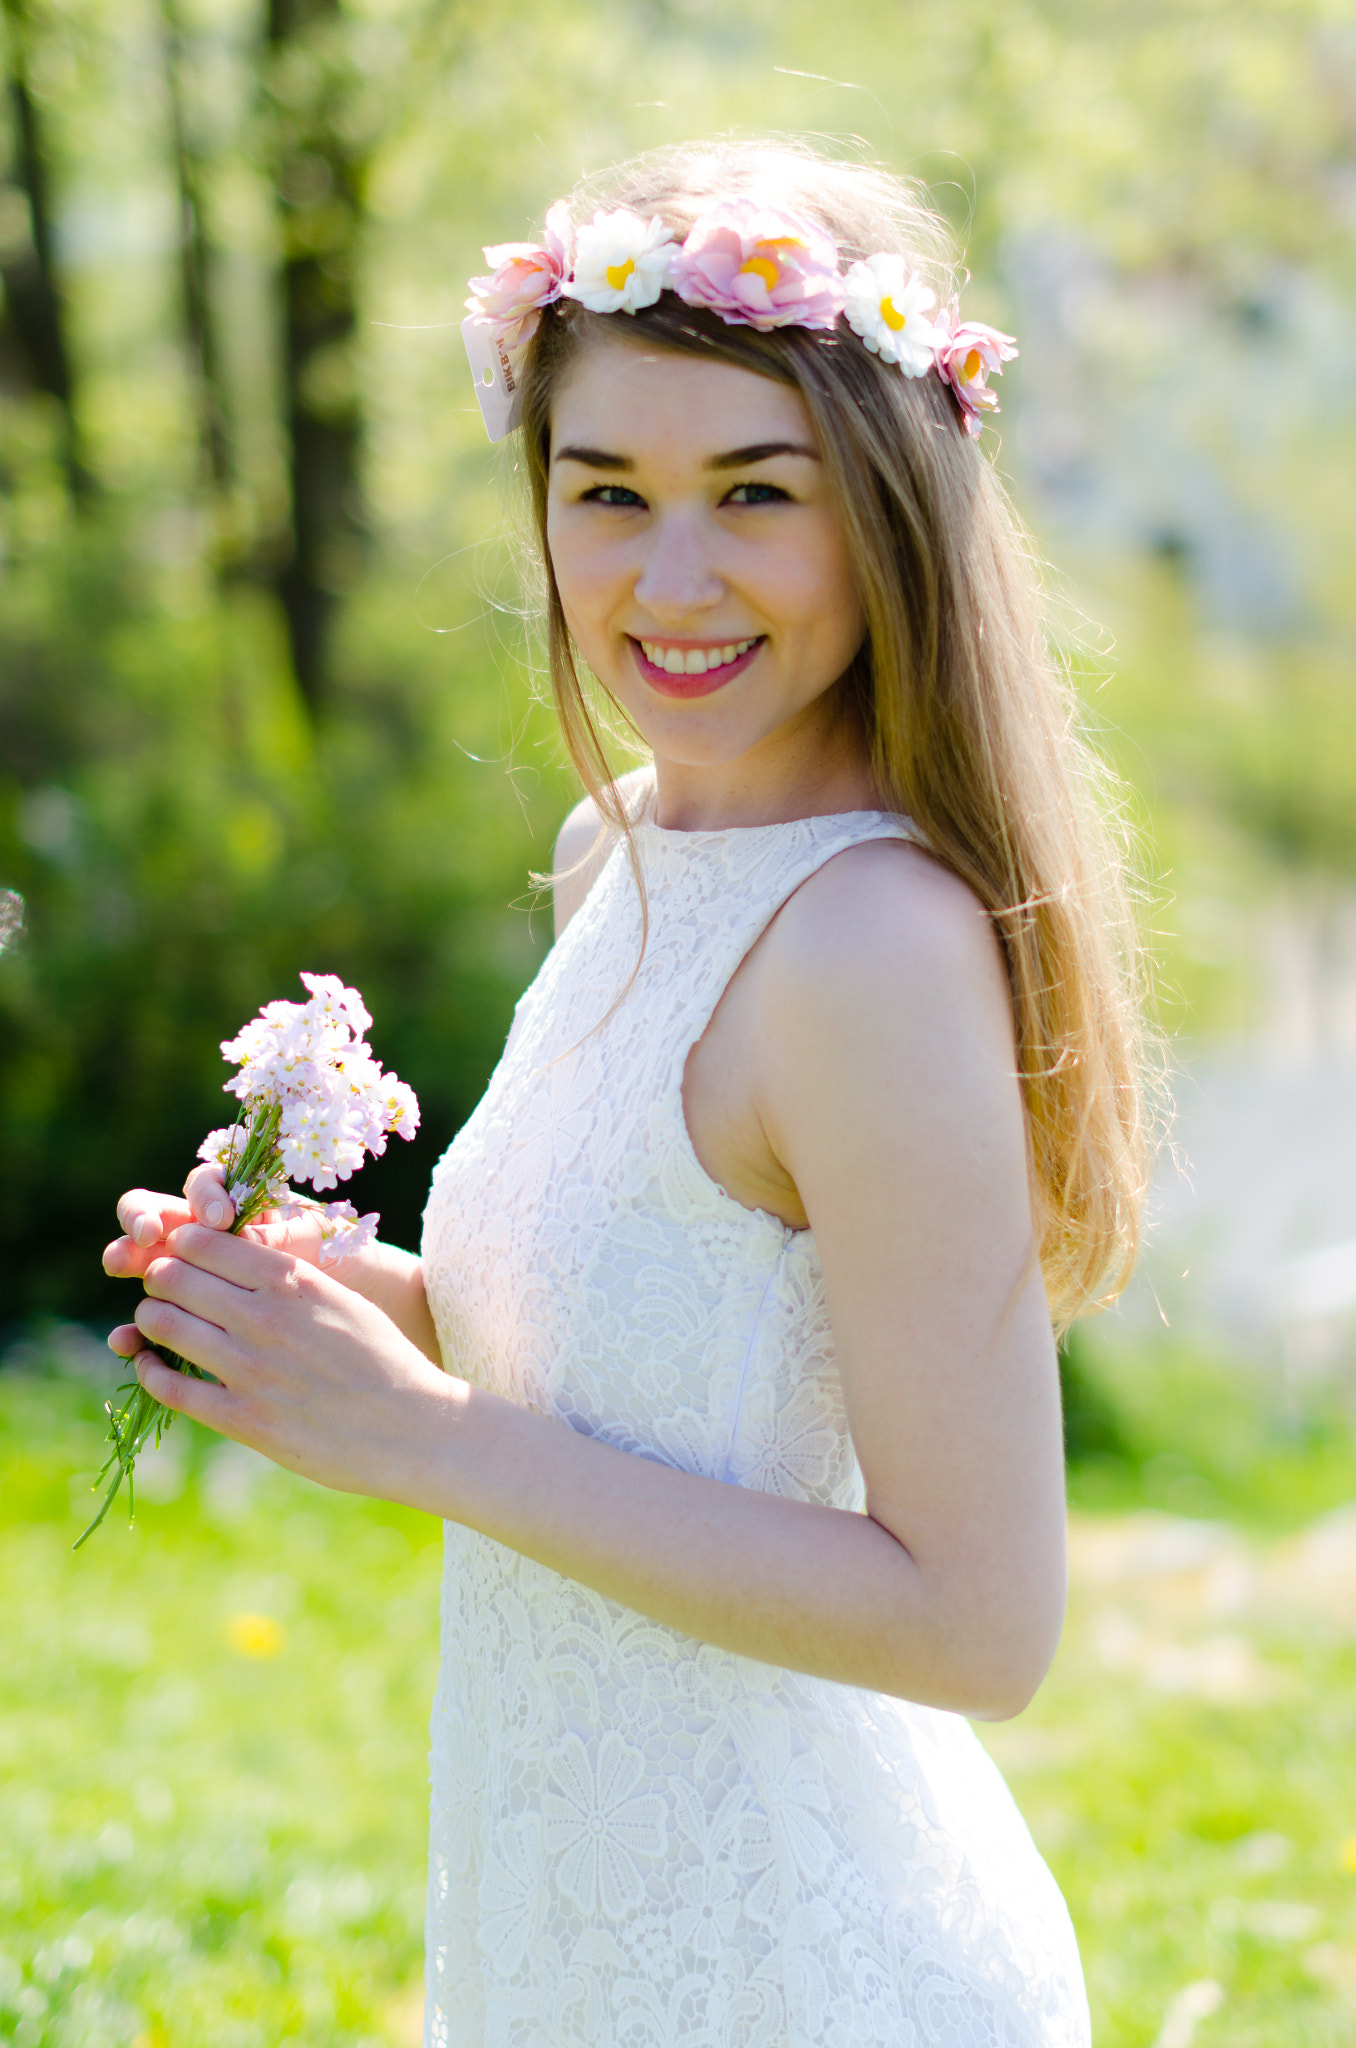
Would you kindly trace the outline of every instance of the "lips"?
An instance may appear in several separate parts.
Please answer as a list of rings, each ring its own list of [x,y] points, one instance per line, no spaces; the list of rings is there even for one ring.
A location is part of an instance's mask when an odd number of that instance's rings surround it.
[[[637,667],[644,681],[662,695],[680,698],[697,698],[718,690],[749,666],[763,643],[764,636],[683,648],[628,636]]]

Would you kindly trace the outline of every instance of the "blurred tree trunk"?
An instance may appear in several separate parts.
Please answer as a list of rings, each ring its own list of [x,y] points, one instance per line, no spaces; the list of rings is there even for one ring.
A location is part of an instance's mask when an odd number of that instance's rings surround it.
[[[81,456],[74,406],[74,378],[64,322],[64,309],[55,271],[47,160],[38,112],[28,85],[29,20],[22,0],[3,0],[8,60],[8,86],[13,125],[14,179],[28,206],[28,234],[15,238],[0,256],[5,293],[6,320],[30,387],[53,398],[59,407],[61,460],[72,496],[78,503],[92,494],[92,480]]]
[[[204,205],[202,157],[195,140],[187,104],[185,48],[177,0],[160,0],[164,30],[164,62],[181,224],[180,265],[185,337],[194,382],[204,480],[224,512],[232,481],[231,457],[220,370],[220,354],[212,297],[212,258]]]
[[[269,65],[267,79],[284,255],[282,281],[284,398],[291,457],[292,545],[275,583],[285,613],[297,683],[313,713],[322,710],[327,688],[330,629],[338,593],[349,583],[361,551],[364,525],[357,472],[362,434],[351,353],[356,321],[356,270],[367,147],[347,114],[356,89],[338,0],[268,0]]]

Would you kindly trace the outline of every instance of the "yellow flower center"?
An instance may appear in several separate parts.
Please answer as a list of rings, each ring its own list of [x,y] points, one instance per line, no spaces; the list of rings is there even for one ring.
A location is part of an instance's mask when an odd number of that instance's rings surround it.
[[[897,333],[906,327],[906,316],[896,308],[891,297],[887,296],[880,301],[880,310],[881,316],[887,326]]]
[[[747,260],[741,267],[740,274],[755,274],[762,278],[769,290],[776,286],[779,274],[778,267],[774,261],[766,257],[755,256]]]
[[[983,359],[979,351],[972,349],[968,354],[963,365],[962,376],[965,381],[970,381],[981,371]]]
[[[635,260],[628,258],[623,264],[608,266],[605,273],[608,284],[613,290],[621,291],[629,278],[636,270]]]

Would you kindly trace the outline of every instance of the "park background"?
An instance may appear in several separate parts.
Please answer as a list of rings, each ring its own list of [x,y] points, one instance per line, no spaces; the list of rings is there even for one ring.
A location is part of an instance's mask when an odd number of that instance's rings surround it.
[[[456,328],[481,242],[519,237],[580,171],[649,144],[725,129],[807,135],[926,180],[968,251],[967,310],[1021,337],[987,440],[1052,570],[1052,624],[1138,834],[1157,1011],[1177,1069],[1177,1149],[1160,1160],[1149,1254],[1124,1308],[1079,1330],[1065,1358],[1075,1567],[1069,1630],[1049,1684],[1021,1720],[986,1732],[1074,1909],[1101,2048],[1333,2048],[1356,2037],[1356,1464],[1352,1441],[1356,1210],[1356,574],[1356,29],[1338,0],[856,0],[500,0],[4,0],[0,144],[0,884],[24,898],[25,924],[0,961],[0,2041],[16,2048],[376,2048],[418,2040],[427,1714],[436,1657],[437,1527],[419,1516],[324,1494],[180,1424],[148,1467],[135,1531],[115,1519],[74,1559],[115,1372],[99,1339],[127,1304],[98,1267],[124,1185],[174,1186],[221,1107],[219,1041],[306,968],[339,972],[367,995],[378,1053],[419,1091],[425,1125],[357,1190],[396,1241],[414,1245],[430,1166],[476,1100],[550,927],[533,882],[572,795],[514,571],[512,461],[486,447]]]

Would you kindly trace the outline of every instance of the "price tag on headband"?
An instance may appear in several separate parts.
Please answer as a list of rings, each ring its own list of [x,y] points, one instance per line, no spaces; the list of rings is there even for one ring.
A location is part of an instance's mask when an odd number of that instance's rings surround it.
[[[461,323],[461,331],[475,385],[476,393],[489,439],[495,443],[504,439],[516,423],[514,415],[518,389],[512,358],[493,323],[471,315]]]

